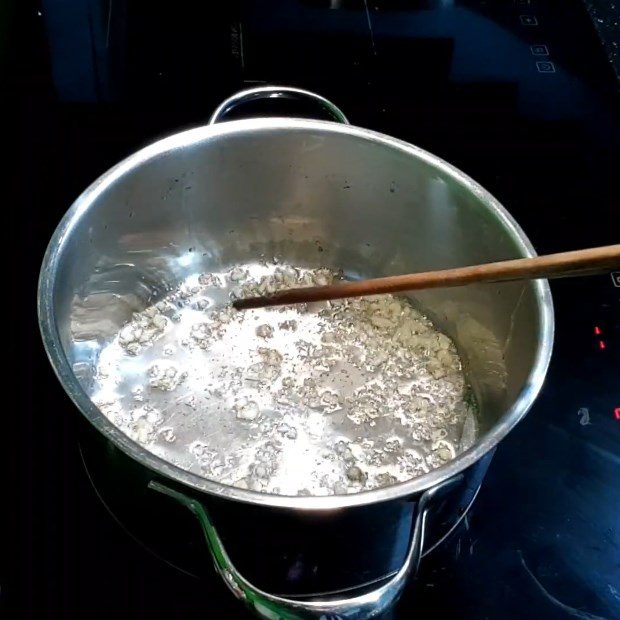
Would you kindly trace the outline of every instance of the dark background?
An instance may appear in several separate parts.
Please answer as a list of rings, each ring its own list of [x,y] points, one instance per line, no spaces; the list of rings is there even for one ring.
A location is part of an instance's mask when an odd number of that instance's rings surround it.
[[[10,357],[4,365],[7,424],[2,435],[3,485],[0,612],[2,618],[245,618],[246,614],[215,577],[200,582],[163,563],[138,544],[108,514],[91,487],[80,460],[72,406],[50,369],[39,339],[35,313],[36,277],[45,246],[64,211],[88,184],[117,161],[143,145],[178,129],[204,123],[217,103],[236,90],[257,83],[285,83],[317,90],[340,105],[353,123],[400,137],[440,155],[477,179],[509,207],[541,253],[618,242],[618,90],[613,71],[581,0],[396,1],[342,2],[303,1],[204,3],[181,0],[160,9],[149,2],[48,1],[2,4],[3,129],[9,193],[4,202],[9,314]],[[419,580],[409,586],[393,617],[432,616],[479,619],[544,618],[620,618],[620,435],[619,294],[608,275],[584,280],[552,283],[558,332],[548,381],[531,413],[500,447],[467,524],[423,564]],[[536,16],[536,26],[525,24],[521,16]]]

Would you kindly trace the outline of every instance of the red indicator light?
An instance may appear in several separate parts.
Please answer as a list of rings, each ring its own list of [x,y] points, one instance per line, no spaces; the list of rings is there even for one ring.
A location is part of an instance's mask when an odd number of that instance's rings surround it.
[[[604,350],[606,349],[606,343],[603,341],[599,341],[599,349]]]
[[[616,420],[620,420],[620,407],[618,407],[614,409],[614,416]]]
[[[595,326],[594,329],[594,334],[597,335],[597,336],[602,334],[602,333],[601,329],[597,326]]]

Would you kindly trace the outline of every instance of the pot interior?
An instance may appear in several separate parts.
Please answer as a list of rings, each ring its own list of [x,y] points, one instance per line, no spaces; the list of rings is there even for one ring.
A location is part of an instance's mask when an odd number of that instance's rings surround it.
[[[274,256],[295,266],[340,268],[351,278],[372,277],[468,265],[531,255],[530,243],[498,204],[475,183],[445,163],[424,152],[359,129],[327,123],[266,119],[228,123],[178,134],[145,149],[111,170],[85,192],[65,218],[50,246],[42,274],[48,288],[51,325],[42,324],[58,341],[69,365],[59,372],[65,384],[80,384],[88,393],[99,353],[134,313],[154,303],[192,273],[224,270],[236,264]],[[457,345],[479,405],[480,441],[498,425],[516,423],[505,415],[531,387],[533,375],[540,374],[544,348],[550,346],[550,328],[545,318],[549,303],[546,285],[540,282],[514,282],[418,292],[411,298]]]

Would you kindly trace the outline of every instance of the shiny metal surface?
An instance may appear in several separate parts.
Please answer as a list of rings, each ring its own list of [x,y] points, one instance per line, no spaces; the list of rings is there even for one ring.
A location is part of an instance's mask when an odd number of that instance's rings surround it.
[[[231,560],[213,524],[208,511],[200,502],[157,482],[150,483],[150,488],[161,493],[168,495],[189,509],[199,521],[203,531],[217,571],[233,594],[247,605],[257,616],[270,620],[318,620],[327,618],[364,620],[380,616],[395,603],[400,595],[410,573],[416,571],[421,556],[429,507],[459,482],[457,477],[448,480],[424,492],[419,499],[416,512],[411,529],[408,549],[403,563],[399,570],[384,583],[376,588],[358,595],[332,597],[319,600],[293,599],[270,594],[256,587],[241,575]]]
[[[534,254],[527,238],[501,205],[471,179],[438,158],[408,144],[359,128],[326,122],[273,118],[231,122],[198,128],[163,139],[123,161],[88,188],[66,214],[52,238],[42,266],[39,289],[39,315],[45,346],[60,380],[83,414],[106,436],[133,458],[166,476],[210,494],[264,505],[319,509],[361,505],[417,493],[460,472],[492,448],[528,410],[542,384],[550,356],[553,331],[552,306],[546,281],[473,286],[457,291],[431,291],[415,296],[415,301],[457,342],[480,405],[482,435],[475,445],[447,465],[405,483],[348,496],[314,497],[275,496],[218,484],[155,457],[114,427],[86,396],[99,351],[136,310],[143,309],[192,273],[219,269],[266,254],[309,267],[326,266],[369,277],[416,270],[435,269]]]
[[[213,113],[209,120],[209,124],[214,124],[225,120],[225,115],[230,111],[239,105],[256,100],[268,98],[273,99],[288,98],[307,99],[317,104],[319,108],[323,110],[337,122],[345,124],[350,124],[344,113],[332,102],[318,94],[307,90],[297,88],[282,86],[265,86],[252,88],[237,92],[220,104]]]
[[[352,507],[346,510],[316,511],[277,508],[224,500],[177,485],[130,458],[112,444],[83,417],[79,415],[80,445],[84,462],[95,490],[112,515],[126,528],[129,534],[158,556],[186,572],[211,579],[212,570],[202,532],[188,516],[184,508],[164,495],[150,490],[154,481],[202,503],[236,570],[258,589],[286,598],[312,600],[316,598],[342,598],[361,591],[362,587],[378,586],[397,573],[406,557],[419,496],[396,499],[367,506]],[[442,493],[439,501],[429,503],[422,558],[440,544],[466,515],[478,491],[494,451],[491,451],[464,472],[452,478],[449,492]]]

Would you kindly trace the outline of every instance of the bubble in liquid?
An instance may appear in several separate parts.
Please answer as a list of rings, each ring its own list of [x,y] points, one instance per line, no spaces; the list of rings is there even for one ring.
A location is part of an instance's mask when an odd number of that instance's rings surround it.
[[[189,445],[189,449],[190,453],[194,455],[198,460],[205,461],[211,458],[215,455],[215,451],[206,443],[203,441],[198,440],[193,442]]]
[[[150,365],[147,371],[149,379],[149,386],[154,389],[158,389],[164,391],[172,391],[182,382],[187,378],[187,373],[182,371],[175,365],[170,362],[161,360]]]
[[[335,392],[329,390],[325,390],[320,397],[321,404],[325,407],[325,412],[332,412],[340,408],[340,399],[339,395]]]
[[[168,443],[172,443],[176,440],[176,436],[172,427],[165,427],[160,430],[160,435],[164,441]]]
[[[289,439],[297,439],[297,430],[293,427],[292,427],[285,423],[278,425],[277,429],[276,429],[278,433]]]
[[[245,278],[248,274],[247,270],[241,267],[234,267],[229,273],[229,279],[233,282],[237,282]]]
[[[387,473],[381,473],[374,477],[374,481],[377,487],[382,487],[389,486],[396,483],[398,479],[394,475]]]
[[[279,329],[284,330],[291,331],[293,332],[297,330],[298,326],[298,325],[297,321],[293,320],[285,320],[287,321],[280,322],[278,325]]]
[[[137,402],[143,402],[144,400],[144,389],[142,386],[138,386],[132,390],[132,392],[133,400]]]
[[[357,466],[350,466],[346,471],[346,475],[349,480],[353,482],[360,483],[365,480],[366,476],[362,470]]]
[[[198,277],[198,281],[200,285],[207,287],[221,287],[221,282],[220,278],[216,275],[211,273],[203,273]]]
[[[257,336],[264,339],[268,339],[272,337],[274,332],[273,327],[267,324],[262,324],[257,327],[255,331]]]
[[[234,405],[234,409],[236,414],[237,419],[248,421],[253,421],[258,417],[260,410],[258,404],[254,401],[246,399],[241,399]]]

